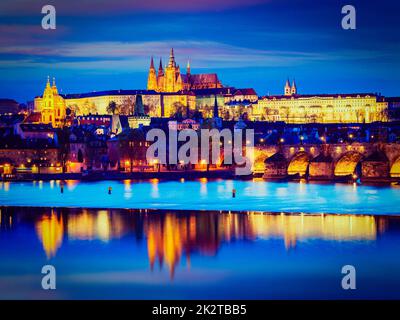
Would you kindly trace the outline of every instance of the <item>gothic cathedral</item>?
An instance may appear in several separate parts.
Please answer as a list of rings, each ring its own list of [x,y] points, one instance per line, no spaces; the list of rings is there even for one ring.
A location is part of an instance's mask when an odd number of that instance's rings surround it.
[[[179,65],[176,64],[173,49],[171,49],[169,60],[168,64],[164,71],[161,58],[159,64],[158,73],[155,68],[153,58],[151,58],[150,67],[148,77],[147,90],[153,90],[157,92],[173,92],[193,90],[200,89],[221,88],[222,85],[218,78],[217,74],[213,73],[209,74],[191,74],[190,65],[188,61],[185,75],[181,73]]]

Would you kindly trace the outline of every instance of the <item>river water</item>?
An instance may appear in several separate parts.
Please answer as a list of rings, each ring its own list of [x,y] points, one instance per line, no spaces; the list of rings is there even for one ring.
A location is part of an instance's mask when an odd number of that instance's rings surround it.
[[[0,298],[7,299],[281,299],[319,299],[400,298],[400,240],[399,189],[395,186],[378,187],[340,184],[330,185],[299,183],[276,183],[257,181],[186,181],[166,182],[154,181],[88,182],[67,181],[62,194],[58,181],[45,182],[1,183],[0,192]],[[55,266],[57,285],[56,290],[43,290],[41,286],[43,265]],[[341,283],[343,276],[342,267],[346,265],[353,265],[356,271],[356,290],[343,290]],[[232,188],[236,188],[236,197],[232,198]],[[109,185],[113,191],[108,194]]]

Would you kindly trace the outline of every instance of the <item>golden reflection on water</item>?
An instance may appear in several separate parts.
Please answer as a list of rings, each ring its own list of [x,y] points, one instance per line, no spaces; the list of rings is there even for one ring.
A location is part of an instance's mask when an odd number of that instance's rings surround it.
[[[123,221],[120,215],[112,215],[111,217],[109,210],[99,210],[94,212],[86,210],[83,210],[81,214],[76,214],[68,216],[67,231],[69,240],[100,240],[107,243],[110,239],[121,237],[124,231]]]
[[[269,214],[254,212],[233,214],[225,212],[204,212],[168,213],[132,211],[127,215],[125,211],[95,210],[83,210],[79,212],[62,216],[54,213],[43,215],[36,223],[36,231],[48,258],[54,257],[62,244],[64,232],[68,235],[68,240],[98,240],[106,242],[120,238],[124,235],[138,233],[143,234],[146,241],[150,269],[153,270],[156,263],[161,267],[165,264],[172,278],[181,259],[184,255],[190,265],[190,253],[197,252],[203,255],[215,255],[223,242],[227,243],[235,240],[282,239],[284,245],[287,250],[296,246],[299,241],[318,239],[333,241],[375,241],[378,233],[384,233],[387,226],[387,218],[364,215],[351,215]]]
[[[58,249],[61,247],[63,239],[64,233],[64,225],[62,216],[58,217],[53,211],[50,216],[44,214],[36,224],[36,231],[41,242],[44,250],[46,254],[47,260],[55,256]]]

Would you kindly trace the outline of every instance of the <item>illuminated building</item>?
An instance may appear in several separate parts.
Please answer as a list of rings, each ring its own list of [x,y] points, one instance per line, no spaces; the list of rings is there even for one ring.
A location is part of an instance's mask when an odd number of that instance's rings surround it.
[[[179,65],[176,64],[173,49],[171,49],[168,65],[166,67],[164,72],[161,58],[157,74],[154,65],[153,57],[151,60],[148,78],[147,89],[159,92],[176,92],[184,90],[189,90],[213,88],[221,88],[222,85],[218,79],[218,75],[214,73],[210,74],[192,74],[191,71],[189,62],[187,63],[186,74],[181,73]]]
[[[376,121],[388,121],[388,104],[383,97],[375,94],[331,94],[301,95],[297,93],[297,88],[295,82],[291,87],[288,80],[284,88],[284,95],[266,96],[258,100],[258,104],[254,111],[253,117],[261,120],[262,118],[269,121],[283,121],[287,123],[368,123]]]
[[[66,108],[65,101],[62,96],[58,94],[58,91],[55,83],[55,79],[53,77],[53,84],[51,87],[49,77],[48,77],[45,89],[43,95],[40,97],[35,98],[34,107],[36,112],[40,112],[41,116],[40,123],[47,124],[51,123],[53,127],[63,127],[64,121],[66,114]]]

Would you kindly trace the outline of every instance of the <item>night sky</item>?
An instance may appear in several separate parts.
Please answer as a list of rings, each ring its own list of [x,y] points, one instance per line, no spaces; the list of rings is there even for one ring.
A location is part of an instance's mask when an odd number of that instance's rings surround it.
[[[0,98],[12,98],[24,103],[42,93],[47,76],[56,77],[59,90],[63,93],[76,93],[116,89],[145,89],[147,81],[147,73],[151,56],[155,57],[156,67],[161,56],[167,62],[170,47],[174,47],[177,62],[184,71],[188,58],[191,63],[192,73],[217,72],[223,84],[238,87],[254,87],[259,95],[281,94],[287,77],[296,78],[299,94],[328,93],[379,92],[388,96],[400,96],[400,4],[398,0],[365,1],[260,0],[80,0],[76,1],[46,0],[1,0],[0,8]],[[41,26],[41,7],[47,4],[55,5],[57,12],[57,30],[43,30]],[[357,12],[357,30],[343,30],[341,26],[341,7],[347,4],[355,5]]]

